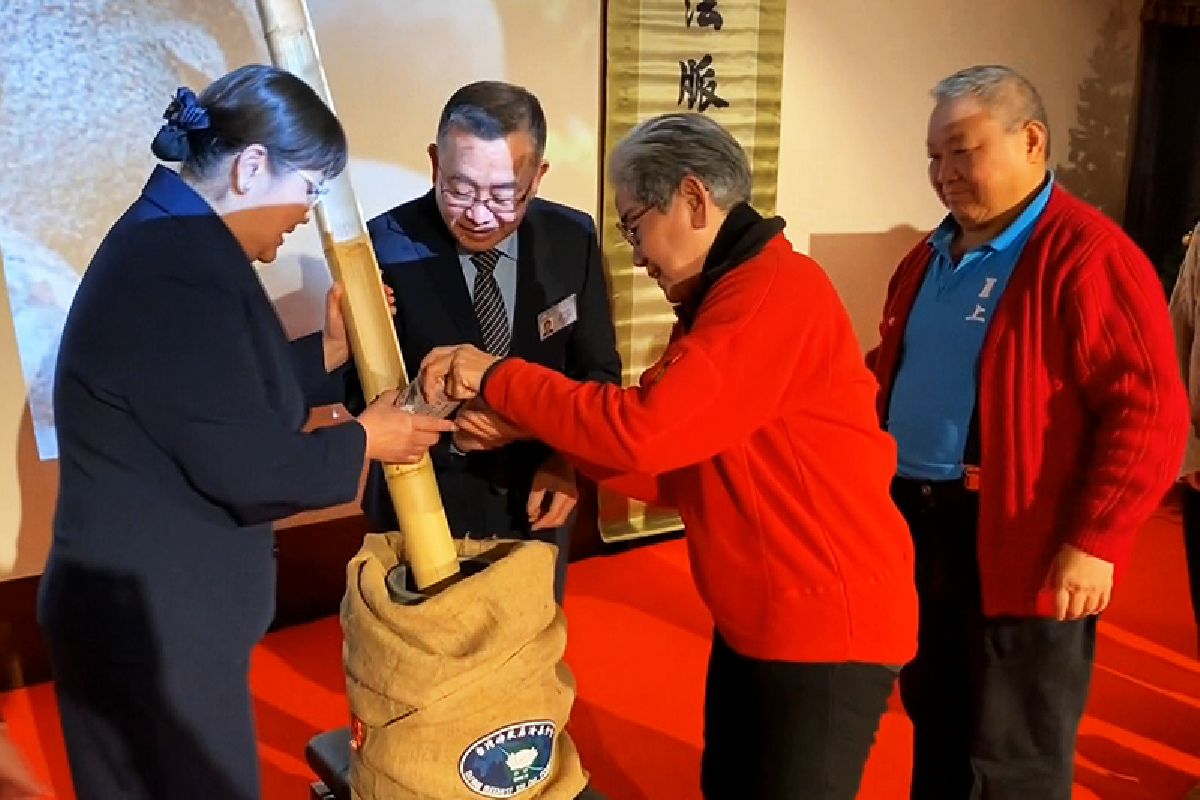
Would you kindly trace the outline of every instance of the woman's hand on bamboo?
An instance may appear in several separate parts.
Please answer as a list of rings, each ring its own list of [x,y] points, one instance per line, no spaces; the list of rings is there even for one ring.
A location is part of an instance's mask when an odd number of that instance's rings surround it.
[[[344,311],[345,301],[345,288],[339,283],[334,283],[327,292],[325,303],[325,317],[322,340],[325,366],[327,372],[331,372],[343,365],[351,356],[350,338]],[[390,286],[384,284],[384,293],[391,315],[396,315],[396,304],[394,292]]]
[[[454,421],[417,415],[395,404],[401,391],[391,390],[381,394],[356,419],[367,435],[366,458],[386,463],[413,464],[418,463],[431,446],[438,442],[441,434],[455,430]]]

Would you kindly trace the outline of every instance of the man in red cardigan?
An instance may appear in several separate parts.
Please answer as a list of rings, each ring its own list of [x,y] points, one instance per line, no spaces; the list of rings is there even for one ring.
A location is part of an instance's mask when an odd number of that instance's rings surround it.
[[[882,342],[867,358],[880,383],[880,419],[897,441],[898,471],[892,494],[909,523],[915,546],[920,613],[918,656],[903,671],[899,687],[915,732],[912,799],[1070,800],[1075,735],[1086,701],[1096,637],[1096,622],[1131,555],[1135,532],[1157,505],[1179,469],[1188,421],[1187,401],[1177,370],[1165,298],[1149,261],[1115,224],[1056,185],[1048,171],[1049,130],[1040,97],[1030,82],[1005,66],[965,68],[937,84],[928,133],[929,174],[934,190],[950,212],[941,225],[903,259],[890,283],[881,326]]]

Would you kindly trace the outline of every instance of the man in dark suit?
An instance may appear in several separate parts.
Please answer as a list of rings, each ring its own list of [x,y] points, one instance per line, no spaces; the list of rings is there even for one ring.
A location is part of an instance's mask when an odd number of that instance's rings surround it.
[[[371,220],[367,225],[385,281],[397,298],[396,329],[409,376],[416,376],[422,359],[433,347],[468,342],[497,355],[511,354],[553,368],[577,380],[619,381],[620,369],[606,284],[593,220],[585,213],[535,197],[549,164],[543,159],[547,125],[538,99],[523,88],[485,80],[455,91],[442,111],[435,143],[428,146],[434,186],[430,192]],[[562,601],[571,513],[578,497],[572,468],[545,445],[530,439],[479,402],[471,402],[457,412],[458,430],[430,450],[452,533],[457,537],[484,538],[513,536],[544,539],[559,545],[554,593]],[[371,465],[362,506],[374,530],[393,530],[399,527],[379,463]]]

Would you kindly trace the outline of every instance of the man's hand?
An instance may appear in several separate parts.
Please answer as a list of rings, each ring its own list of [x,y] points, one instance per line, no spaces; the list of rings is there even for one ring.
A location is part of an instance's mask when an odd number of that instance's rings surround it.
[[[455,400],[470,400],[478,394],[483,375],[500,357],[481,351],[469,344],[435,347],[423,359],[419,375],[422,391],[426,397],[434,397],[440,387],[446,396]]]
[[[349,338],[343,311],[345,292],[344,287],[338,283],[334,283],[326,294],[325,317],[322,339],[326,372],[331,372],[344,364],[350,357]],[[393,290],[385,284],[385,294],[391,315],[395,315],[396,311],[395,299]]]
[[[463,452],[494,449],[526,436],[525,433],[495,413],[482,399],[477,396],[462,407],[457,415],[454,439],[455,446]]]
[[[417,464],[430,447],[438,441],[442,433],[454,430],[453,421],[416,415],[396,405],[396,401],[400,394],[399,390],[391,390],[382,394],[356,418],[367,434],[366,457],[371,460],[378,460],[385,463],[408,464]]]
[[[1091,555],[1070,544],[1064,544],[1051,566],[1047,579],[1047,586],[1055,592],[1054,598],[1055,614],[1060,621],[1073,620],[1103,612],[1110,603],[1114,571],[1112,563]]]
[[[533,530],[556,528],[564,525],[578,501],[578,491],[574,470],[561,455],[555,453],[546,460],[534,475],[532,486],[527,505],[527,510]]]
[[[1,723],[0,726],[0,800],[29,800],[43,796],[47,790],[35,779],[20,755],[8,739]]]

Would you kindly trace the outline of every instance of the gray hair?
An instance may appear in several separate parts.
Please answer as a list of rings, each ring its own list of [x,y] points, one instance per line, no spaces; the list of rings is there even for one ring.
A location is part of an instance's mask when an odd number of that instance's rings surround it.
[[[1013,69],[1000,65],[979,65],[963,69],[939,81],[931,93],[938,104],[967,97],[973,97],[1005,124],[1007,131],[1014,132],[1030,121],[1038,121],[1047,131],[1047,158],[1050,150],[1049,123],[1042,99],[1032,82]]]
[[[699,113],[669,113],[648,119],[635,126],[612,150],[609,159],[608,176],[614,187],[629,192],[638,202],[664,211],[684,178],[691,174],[706,186],[718,208],[726,210],[738,203],[750,200],[751,172],[746,154],[735,138],[719,124]]]

